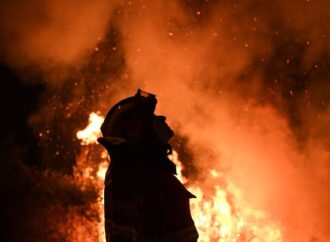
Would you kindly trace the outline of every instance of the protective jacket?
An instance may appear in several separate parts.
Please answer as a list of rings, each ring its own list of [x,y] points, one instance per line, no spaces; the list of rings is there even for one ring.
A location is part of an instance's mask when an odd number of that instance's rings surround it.
[[[198,234],[191,216],[189,203],[189,199],[194,197],[181,183],[173,174],[173,165],[166,157],[162,156],[152,155],[152,152],[144,149],[138,149],[126,141],[120,138],[100,138],[99,142],[110,152],[111,162],[106,175],[104,192],[105,224],[107,242],[197,242]]]

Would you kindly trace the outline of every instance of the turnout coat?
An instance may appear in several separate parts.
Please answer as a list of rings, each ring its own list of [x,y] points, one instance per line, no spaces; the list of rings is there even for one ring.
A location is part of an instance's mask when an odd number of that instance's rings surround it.
[[[123,139],[105,137],[98,140],[107,149],[110,154],[111,162],[106,175],[104,194],[105,222],[105,226],[107,242],[197,242],[198,234],[190,213],[189,199],[194,197],[181,183],[173,174],[175,167],[165,156],[160,157],[147,150],[138,150]]]

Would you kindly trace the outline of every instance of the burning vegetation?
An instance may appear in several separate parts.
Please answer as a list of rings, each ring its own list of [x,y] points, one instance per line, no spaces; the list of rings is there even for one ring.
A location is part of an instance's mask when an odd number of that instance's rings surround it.
[[[112,104],[141,88],[156,94],[159,100],[157,112],[165,114],[176,135],[172,145],[175,151],[172,158],[182,172],[178,176],[198,199],[191,200],[192,213],[200,235],[199,241],[275,242],[325,242],[330,240],[329,226],[330,114],[330,30],[329,1],[308,0],[276,1],[271,2],[250,0],[236,1],[223,0],[145,1],[59,1],[55,0],[39,1],[4,0],[0,4],[0,75],[5,87],[1,97],[2,110],[5,115],[1,128],[1,226],[0,241],[104,241],[102,197],[104,174],[109,162],[108,157],[96,142],[103,116]]]

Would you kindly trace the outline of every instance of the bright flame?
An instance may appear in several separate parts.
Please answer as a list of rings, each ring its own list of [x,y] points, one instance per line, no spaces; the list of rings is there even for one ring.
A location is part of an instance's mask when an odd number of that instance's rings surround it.
[[[191,200],[191,206],[192,216],[199,233],[199,242],[209,242],[213,241],[226,242],[241,242],[245,241],[258,242],[282,242],[282,231],[279,225],[274,222],[267,216],[266,212],[251,208],[243,199],[243,193],[231,182],[227,181],[228,185],[224,188],[216,185],[210,188],[202,183],[186,187],[198,198]],[[178,179],[185,184],[188,180],[182,176],[183,165],[178,159],[178,154],[174,151],[170,158],[177,166]],[[223,174],[215,169],[210,169],[209,172],[211,176],[208,180],[209,183],[217,184],[217,179],[224,179]],[[206,196],[202,190],[212,190],[211,195]]]
[[[108,162],[107,161],[103,161],[102,164],[101,162],[98,168],[97,175],[98,179],[104,180],[108,166]]]
[[[100,199],[98,201],[99,214],[100,220],[98,228],[99,238],[99,242],[106,242],[105,236],[103,211],[104,205],[104,199],[103,188],[104,180],[107,169],[109,163],[107,154],[104,150],[99,157],[103,160],[99,163],[98,168],[96,174],[96,179],[98,180],[99,188],[99,195]],[[95,112],[91,112],[89,116],[89,123],[85,129],[77,132],[77,138],[81,140],[81,145],[85,146],[97,143],[97,138],[101,136],[100,128],[103,122],[104,118]],[[83,175],[94,179],[90,174],[92,171],[91,167],[86,166]]]
[[[88,145],[94,143],[96,143],[98,137],[101,135],[100,128],[103,122],[104,118],[96,113],[95,112],[91,112],[89,116],[89,123],[87,127],[83,130],[77,132],[77,138],[81,140],[82,140],[81,143],[83,145]]]
[[[282,228],[270,218],[266,212],[252,208],[244,200],[242,191],[232,183],[226,179],[223,173],[214,169],[209,170],[210,177],[207,184],[213,183],[211,187],[205,183],[196,181],[193,185],[187,187],[197,198],[191,200],[191,209],[195,224],[199,233],[199,242],[211,242],[215,241],[224,242],[282,242]],[[77,133],[77,137],[82,140],[82,145],[87,145],[95,143],[100,134],[99,130],[104,118],[95,113],[91,113],[89,119],[89,124],[85,129]],[[99,227],[100,241],[105,242],[104,232],[103,203],[103,183],[108,163],[106,152],[102,152],[101,157],[103,161],[99,164],[96,178],[102,182],[100,188],[100,195],[101,199],[99,204],[100,218],[101,221]],[[184,184],[188,184],[188,180],[182,176],[183,165],[178,158],[178,154],[174,151],[170,158],[177,166],[178,179]],[[226,187],[219,186],[219,179],[226,180]],[[86,173],[89,173],[89,168],[86,166]]]

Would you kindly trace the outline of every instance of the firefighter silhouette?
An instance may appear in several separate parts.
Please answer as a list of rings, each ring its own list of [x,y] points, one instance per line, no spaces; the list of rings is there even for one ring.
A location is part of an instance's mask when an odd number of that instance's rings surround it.
[[[199,237],[190,212],[189,199],[194,197],[180,182],[175,176],[176,171],[175,164],[170,161],[167,156],[171,153],[171,146],[167,143],[174,134],[167,124],[164,116],[158,116],[154,114],[157,101],[155,95],[143,91],[139,89],[135,96],[129,97],[119,102],[110,109],[101,127],[102,137],[97,141],[104,146],[109,153],[111,162],[106,174],[104,196],[106,242],[196,242]]]

